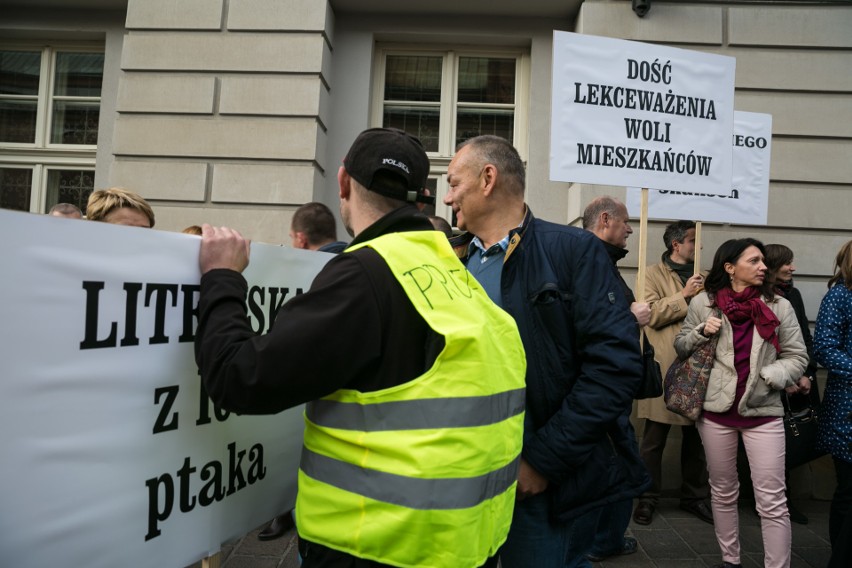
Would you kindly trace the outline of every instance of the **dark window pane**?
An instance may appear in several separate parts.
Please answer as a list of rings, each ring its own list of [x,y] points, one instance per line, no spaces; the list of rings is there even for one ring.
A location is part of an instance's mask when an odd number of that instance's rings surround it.
[[[30,203],[32,180],[32,169],[26,168],[8,168],[4,167],[0,169],[0,208],[10,209],[22,211],[29,211],[30,207]]]
[[[0,51],[0,94],[38,96],[40,70],[41,52],[11,51]]]
[[[58,203],[70,203],[76,205],[85,214],[88,199],[94,188],[94,171],[88,170],[49,170],[47,181],[47,195],[45,207],[45,212]]]
[[[64,144],[97,145],[99,118],[99,103],[85,103],[55,102],[51,132],[51,143]]]
[[[427,178],[425,186],[430,190],[430,195],[434,197],[437,195],[437,178]],[[421,212],[426,215],[435,215],[435,204],[425,204]]]
[[[489,134],[502,137],[513,143],[514,115],[513,110],[491,109],[460,109],[457,116],[456,145],[472,137],[484,134]]]
[[[426,152],[437,152],[439,140],[439,108],[407,107],[386,105],[383,116],[383,126],[397,128],[419,138]]]
[[[442,56],[386,56],[386,68],[384,100],[393,100],[429,102],[440,102],[442,71]]]
[[[510,104],[515,103],[515,59],[501,59],[478,57],[459,57],[458,96],[459,102]]]
[[[58,53],[56,57],[56,67],[54,91],[54,96],[71,96],[100,97],[103,74],[104,53]]]
[[[10,101],[0,101],[0,142],[25,143],[35,143],[37,107],[36,101]]]

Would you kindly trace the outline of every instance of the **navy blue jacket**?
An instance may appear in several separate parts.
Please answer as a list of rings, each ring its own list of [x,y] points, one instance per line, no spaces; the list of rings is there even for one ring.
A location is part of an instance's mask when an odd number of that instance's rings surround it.
[[[549,481],[552,519],[564,522],[602,505],[638,496],[651,483],[629,428],[617,419],[629,409],[640,380],[641,362],[635,317],[631,313],[612,264],[597,236],[582,229],[536,220],[528,209],[522,226],[512,231],[501,275],[502,306],[516,320],[527,356],[527,400],[523,458]]]

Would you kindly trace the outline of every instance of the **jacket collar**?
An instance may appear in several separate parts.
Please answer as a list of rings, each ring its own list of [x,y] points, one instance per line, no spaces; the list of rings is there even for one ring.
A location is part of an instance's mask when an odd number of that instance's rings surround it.
[[[519,226],[509,231],[509,242],[504,259],[504,263],[506,262],[523,237],[526,231],[533,221],[534,217],[529,206],[525,204],[525,212],[523,220]],[[450,239],[451,244],[458,257],[465,260],[469,255],[469,250],[470,244],[475,235],[469,232],[465,232]]]
[[[429,220],[417,210],[415,206],[407,204],[388,213],[358,234],[356,238],[350,243],[350,247],[373,239],[388,233],[412,231],[421,231],[434,230]]]
[[[508,260],[512,253],[516,248],[525,234],[531,223],[534,218],[530,208],[525,203],[525,213],[522,223],[517,227],[509,231],[509,244],[505,254],[504,263]]]
[[[609,243],[605,241],[601,240],[601,244],[602,243],[610,259],[615,266],[618,261],[624,258],[628,254],[628,250],[623,248],[618,247]]]

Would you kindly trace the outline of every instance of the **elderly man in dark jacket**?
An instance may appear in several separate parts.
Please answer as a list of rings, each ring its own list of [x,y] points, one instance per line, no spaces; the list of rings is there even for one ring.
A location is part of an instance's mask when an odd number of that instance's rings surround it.
[[[650,319],[650,308],[648,304],[636,302],[634,295],[617,268],[617,262],[627,255],[627,241],[633,231],[629,223],[629,216],[626,206],[617,199],[607,196],[595,198],[586,208],[583,215],[583,228],[591,232],[600,239],[614,268],[623,292],[637,323],[636,335],[639,339],[639,329],[647,325]],[[630,520],[632,508],[632,499],[627,499],[619,503],[614,503],[595,511],[586,514],[578,523],[587,523],[595,527],[594,542],[587,557],[590,561],[599,562],[608,557],[636,553],[638,546],[637,540],[624,534]],[[630,434],[630,439],[635,440],[635,436],[630,420],[631,407],[620,417],[620,423]]]
[[[628,431],[617,420],[630,406],[640,380],[641,364],[635,322],[607,255],[597,237],[585,231],[536,219],[524,202],[525,170],[517,151],[503,138],[481,135],[462,144],[448,167],[449,192],[443,201],[453,208],[459,228],[468,231],[465,263],[492,299],[516,319],[527,356],[527,411],[516,507],[508,540],[501,553],[502,567],[563,568],[583,561],[587,548],[569,545],[570,540],[591,544],[591,537],[572,530],[573,521],[586,512],[606,504],[629,499],[641,493],[651,482]]]

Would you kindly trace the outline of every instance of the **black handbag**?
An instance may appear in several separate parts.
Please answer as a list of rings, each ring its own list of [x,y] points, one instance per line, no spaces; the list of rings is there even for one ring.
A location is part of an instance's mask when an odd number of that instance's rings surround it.
[[[814,380],[810,395],[788,395],[785,391],[781,391],[782,403],[784,407],[784,421],[786,444],[785,464],[788,471],[822,456],[826,453],[817,449],[817,443],[819,396],[817,384]]]
[[[656,398],[662,396],[663,392],[663,379],[660,365],[655,359],[655,353],[653,347],[642,332],[643,345],[642,360],[642,380],[635,398],[636,400],[643,399]]]

